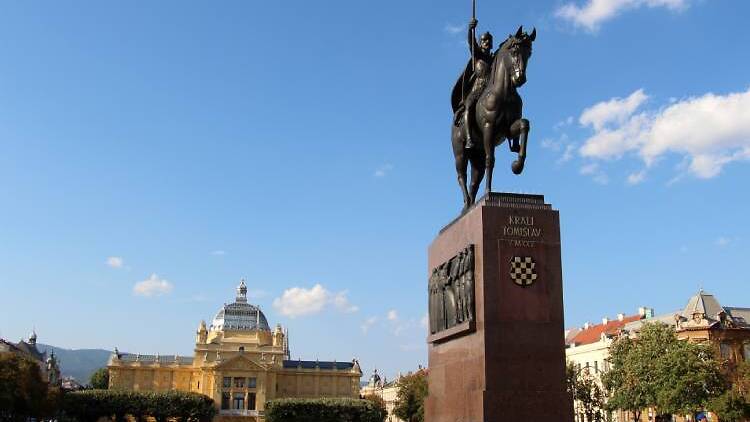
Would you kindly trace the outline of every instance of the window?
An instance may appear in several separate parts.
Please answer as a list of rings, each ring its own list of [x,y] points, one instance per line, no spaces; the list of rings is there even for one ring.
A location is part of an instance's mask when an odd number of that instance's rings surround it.
[[[256,408],[256,394],[254,393],[248,393],[248,401],[247,406],[248,410],[255,410]]]
[[[245,378],[243,377],[235,377],[234,380],[234,387],[237,388],[244,388],[245,384]]]
[[[244,346],[240,346],[239,348],[239,352],[244,352],[245,350]]]
[[[230,400],[230,396],[229,393],[222,393],[221,404],[221,409],[225,409],[223,410],[229,409]]]
[[[248,379],[248,388],[256,388],[257,380],[256,378],[252,377]]]
[[[223,387],[226,388],[230,388],[231,386],[231,377],[224,377],[223,380]]]
[[[731,345],[727,343],[722,342],[720,345],[720,349],[721,357],[724,359],[730,359],[731,357]]]
[[[598,361],[594,361],[594,372],[597,373],[599,372],[598,363]]]
[[[245,400],[244,395],[244,393],[235,393],[234,396],[232,403],[232,409],[244,409]]]

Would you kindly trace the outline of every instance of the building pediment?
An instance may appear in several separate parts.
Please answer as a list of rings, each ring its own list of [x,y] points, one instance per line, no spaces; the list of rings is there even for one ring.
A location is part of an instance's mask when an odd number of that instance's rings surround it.
[[[216,365],[216,369],[228,371],[235,370],[241,371],[246,370],[264,371],[268,369],[265,365],[260,364],[260,363],[253,360],[249,357],[245,355],[237,355],[237,356],[227,359]]]

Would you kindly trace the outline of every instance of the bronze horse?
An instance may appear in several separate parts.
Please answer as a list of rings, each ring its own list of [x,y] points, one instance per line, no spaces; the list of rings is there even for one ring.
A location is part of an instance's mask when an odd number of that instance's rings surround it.
[[[482,139],[482,144],[478,143],[472,148],[466,149],[466,133],[461,124],[452,124],[452,144],[459,184],[462,190],[464,203],[464,212],[475,202],[479,186],[486,173],[486,193],[491,192],[492,180],[495,158],[495,147],[507,139],[511,152],[518,152],[518,158],[511,165],[513,173],[517,175],[523,171],[526,157],[526,146],[530,125],[528,120],[522,117],[522,100],[516,89],[526,83],[526,67],[536,35],[535,28],[530,35],[524,32],[520,26],[516,34],[512,35],[497,48],[492,66],[490,80],[476,103],[474,117],[471,123],[472,137],[476,139]],[[467,189],[467,169],[470,162],[472,169],[470,189]],[[458,106],[454,103],[454,113]]]

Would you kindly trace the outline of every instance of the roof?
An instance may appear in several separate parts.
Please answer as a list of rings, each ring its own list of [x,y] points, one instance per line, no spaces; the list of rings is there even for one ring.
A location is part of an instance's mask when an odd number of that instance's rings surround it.
[[[159,355],[146,355],[126,353],[120,353],[118,356],[119,360],[123,362],[134,362],[153,363],[168,364],[176,363],[181,364],[193,364],[193,357],[187,356],[167,355],[163,356]],[[114,360],[114,353],[112,357]]]
[[[726,314],[725,310],[713,295],[706,293],[701,289],[698,293],[689,299],[688,303],[683,311],[683,317],[690,318],[696,313],[704,314],[710,320],[718,321],[719,319],[718,315],[723,312]]]
[[[745,328],[750,328],[750,308],[728,307],[724,308],[731,317],[734,322],[738,327]]]
[[[46,354],[39,351],[34,344],[30,344],[23,341],[19,341],[19,343],[15,344],[16,349],[29,355],[35,359],[39,361],[45,361]]]
[[[234,302],[229,304],[225,304],[216,314],[210,327],[210,331],[236,330],[243,331],[248,330],[271,331],[265,316],[258,306],[247,303],[247,288],[243,279],[237,289],[237,295]]]
[[[570,344],[580,345],[591,344],[600,341],[602,334],[605,334],[611,336],[618,334],[625,326],[628,323],[640,320],[643,317],[640,315],[625,316],[622,320],[617,319],[610,321],[605,324],[600,324],[594,325],[582,330],[575,335],[570,342]]]
[[[319,368],[325,370],[333,370],[335,365],[336,370],[351,370],[354,366],[354,362],[318,361],[294,360],[283,360],[283,367],[291,369],[293,368],[312,369]]]

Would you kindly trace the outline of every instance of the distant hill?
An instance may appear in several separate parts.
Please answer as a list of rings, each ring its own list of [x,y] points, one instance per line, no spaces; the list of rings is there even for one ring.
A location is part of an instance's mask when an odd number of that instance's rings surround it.
[[[72,376],[83,385],[88,384],[91,374],[99,368],[106,366],[108,360],[112,352],[101,349],[84,349],[74,350],[59,348],[54,346],[38,343],[37,347],[40,352],[47,352],[54,351],[56,357],[60,365],[61,371],[63,376]]]

